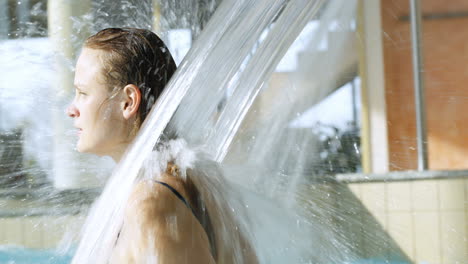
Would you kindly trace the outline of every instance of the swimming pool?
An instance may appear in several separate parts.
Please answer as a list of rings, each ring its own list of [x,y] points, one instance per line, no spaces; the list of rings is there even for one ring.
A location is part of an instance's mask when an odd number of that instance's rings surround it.
[[[15,246],[0,246],[0,263],[3,264],[66,264],[70,263],[73,254],[69,253],[63,254],[55,250],[39,250],[31,249]]]
[[[61,253],[56,250],[42,250],[32,249],[16,246],[0,246],[0,264],[69,264],[71,261],[74,252],[64,253],[66,254]],[[409,264],[411,263],[404,260],[397,260],[398,258],[391,260],[386,259],[382,258],[376,258],[372,259],[364,259],[358,260],[351,262],[346,262],[342,264]]]

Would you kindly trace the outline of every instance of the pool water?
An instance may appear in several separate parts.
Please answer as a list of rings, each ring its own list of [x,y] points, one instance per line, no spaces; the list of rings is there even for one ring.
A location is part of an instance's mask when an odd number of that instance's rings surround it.
[[[14,246],[0,246],[0,264],[67,264],[71,262],[72,257],[72,253],[64,254],[59,253],[55,250],[38,250],[25,248]]]
[[[70,264],[73,254],[72,252],[66,254],[62,254],[55,250],[39,250],[26,248],[15,246],[0,246],[0,264]],[[396,260],[380,259],[377,258],[373,259],[364,259],[356,261],[343,263],[344,264],[407,264],[411,263],[404,260]]]

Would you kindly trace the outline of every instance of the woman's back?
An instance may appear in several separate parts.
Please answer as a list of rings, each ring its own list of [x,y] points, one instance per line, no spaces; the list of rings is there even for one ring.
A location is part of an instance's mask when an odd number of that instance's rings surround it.
[[[184,180],[180,175],[178,167],[172,163],[169,163],[165,172],[155,179],[145,179],[135,185],[125,210],[124,223],[116,243],[110,263],[144,263],[155,260],[160,263],[257,263],[256,256],[238,224],[231,213],[223,196],[216,194],[221,186],[218,186],[205,175],[194,170],[189,170]]]
[[[160,263],[215,263],[210,253],[209,242],[204,230],[189,208],[166,186],[151,180],[145,180],[136,184],[125,209],[123,225],[116,242],[112,255],[110,263],[145,263],[149,262]],[[182,195],[186,194],[180,181],[172,177],[162,177],[165,183],[177,190]]]

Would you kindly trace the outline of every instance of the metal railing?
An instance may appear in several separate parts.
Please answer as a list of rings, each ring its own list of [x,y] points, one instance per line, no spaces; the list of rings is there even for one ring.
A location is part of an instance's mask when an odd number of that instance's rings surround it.
[[[419,0],[410,0],[411,13],[410,17],[411,25],[412,45],[413,65],[414,87],[416,116],[417,138],[418,160],[418,170],[423,171],[428,169],[427,135],[426,115],[425,106],[424,78],[423,73],[424,68],[422,52],[421,31],[421,13]]]

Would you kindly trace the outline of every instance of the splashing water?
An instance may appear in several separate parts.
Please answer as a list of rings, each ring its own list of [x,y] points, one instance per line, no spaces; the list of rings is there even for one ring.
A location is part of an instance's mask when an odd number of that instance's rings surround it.
[[[337,87],[337,72],[344,63],[343,58],[350,51],[346,49],[356,10],[356,1],[344,0],[321,1],[299,0],[224,0],[208,24],[195,25],[187,17],[177,22],[163,21],[163,28],[182,26],[192,28],[196,41],[177,73],[152,111],[131,148],[113,173],[86,223],[82,240],[73,263],[103,263],[107,262],[123,219],[123,208],[140,170],[145,169],[143,163],[163,134],[176,134],[187,141],[191,148],[204,153],[208,157],[198,161],[194,168],[200,175],[202,189],[220,212],[219,222],[231,223],[233,216],[238,226],[223,225],[224,230],[242,229],[252,241],[261,263],[355,263],[365,257],[387,257],[389,253],[405,258],[383,233],[365,233],[375,241],[364,254],[351,234],[339,227],[359,224],[353,216],[359,206],[355,200],[343,198],[352,196],[345,186],[322,180],[321,175],[311,175],[309,166],[316,147],[309,131],[291,128],[290,123],[299,115]],[[129,1],[124,1],[124,5],[94,3],[94,17],[98,22],[93,27],[122,26],[151,27],[152,22],[145,13],[150,13],[152,7],[146,2],[141,9]],[[312,32],[303,55],[308,57],[294,72],[283,75],[280,86],[268,81],[281,59],[298,35],[311,23],[317,23],[317,29]],[[327,53],[320,53],[320,45],[328,36],[331,27],[339,34],[329,44]],[[169,19],[176,20],[179,13],[166,11],[178,2],[165,1],[161,6]],[[197,17],[204,17],[215,9],[218,1],[208,1],[206,11],[195,12]],[[126,9],[119,14],[136,18],[120,25],[113,13]],[[90,22],[90,17],[84,16],[75,20],[75,29]],[[229,234],[220,232],[224,244],[235,244]]]
[[[284,102],[278,103],[272,111],[273,121],[262,124],[250,152],[243,149],[238,153],[232,152],[232,156],[247,154],[247,159],[242,162],[223,162],[242,123],[257,96],[267,90],[265,81],[288,48],[307,23],[314,18],[318,11],[322,11],[322,28],[329,28],[332,23],[338,23],[338,27],[348,28],[355,13],[356,2],[352,1],[227,1],[223,2],[181,65],[178,71],[146,121],[131,149],[115,171],[94,211],[90,216],[85,235],[76,255],[75,263],[106,261],[110,253],[121,223],[123,207],[145,156],[149,155],[162,133],[170,134],[174,133],[187,140],[191,146],[201,150],[222,164],[228,178],[248,187],[256,193],[274,198],[281,209],[275,208],[254,194],[249,195],[221,180],[216,170],[207,170],[206,177],[218,182],[211,185],[205,183],[196,186],[214,186],[213,190],[222,190],[219,196],[213,196],[220,211],[227,206],[235,213],[241,227],[251,234],[260,261],[266,263],[302,262],[339,263],[356,259],[349,242],[337,236],[330,222],[314,222],[299,209],[298,200],[302,200],[308,209],[314,205],[307,201],[307,188],[298,188],[306,183],[302,167],[306,164],[307,152],[301,144],[307,144],[307,135],[288,132],[288,125],[295,113],[302,111],[315,100],[308,95],[317,94],[316,89],[329,89],[335,80],[321,71],[331,70],[339,63],[338,58],[345,52],[342,45],[346,38],[338,38],[332,50],[335,54],[326,58],[333,59],[326,66],[313,64],[311,71],[316,71],[313,85],[303,85],[310,79],[296,78],[291,87],[281,87],[276,91]],[[319,30],[309,46],[314,47],[327,34],[326,30]],[[238,204],[233,202],[241,191],[245,202]],[[226,233],[221,235],[225,243],[235,243]],[[218,200],[228,196],[228,204]],[[241,175],[249,177],[250,182],[240,178]],[[218,230],[230,230],[227,225]],[[226,218],[227,211],[220,215]]]

